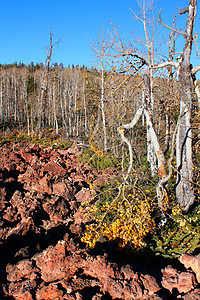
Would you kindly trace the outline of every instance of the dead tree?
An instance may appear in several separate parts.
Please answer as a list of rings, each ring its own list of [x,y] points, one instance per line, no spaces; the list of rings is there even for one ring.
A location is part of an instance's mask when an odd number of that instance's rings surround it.
[[[58,43],[59,42],[53,43],[53,34],[50,28],[50,34],[49,32],[50,37],[49,46],[47,49],[47,55],[45,63],[44,72],[42,80],[41,89],[41,125],[43,129],[44,129],[47,124],[47,120],[46,115],[48,106],[47,101],[48,90],[49,84],[49,76],[50,72],[51,62],[52,57],[53,49]]]
[[[166,193],[165,184],[167,182],[168,178],[166,175],[165,166],[165,159],[161,148],[156,134],[153,125],[152,121],[151,114],[148,108],[148,101],[146,97],[144,100],[144,105],[140,106],[135,115],[133,119],[130,123],[123,125],[118,128],[118,132],[121,138],[122,142],[126,143],[129,149],[129,154],[130,158],[129,167],[126,175],[123,180],[127,180],[129,174],[132,168],[133,155],[132,152],[132,147],[130,142],[125,136],[126,131],[132,129],[136,124],[139,120],[143,113],[146,119],[146,124],[148,128],[149,134],[149,140],[150,142],[153,146],[154,151],[156,155],[158,168],[159,181],[157,185],[157,191],[158,205],[161,209],[162,211],[163,207],[163,200]]]
[[[192,86],[192,77],[200,68],[198,67],[191,69],[191,53],[193,41],[193,31],[196,14],[197,0],[190,0],[189,5],[186,9],[178,11],[181,15],[186,13],[188,14],[185,31],[181,31],[177,29],[168,26],[162,22],[160,13],[158,21],[164,26],[172,31],[177,33],[183,35],[185,39],[185,46],[182,53],[176,61],[169,61],[154,67],[155,68],[159,68],[172,66],[175,68],[179,82],[180,108],[179,124],[178,125],[176,139],[176,157],[177,171],[176,194],[177,201],[183,211],[187,211],[194,201],[194,191],[192,181],[192,171],[193,167],[192,158],[192,139],[191,116],[191,107],[193,99]]]

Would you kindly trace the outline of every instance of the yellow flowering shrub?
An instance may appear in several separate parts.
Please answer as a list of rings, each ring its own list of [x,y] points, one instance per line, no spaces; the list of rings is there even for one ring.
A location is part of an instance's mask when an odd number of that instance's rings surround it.
[[[119,191],[118,195],[114,197],[111,195],[116,193],[116,190],[109,191],[105,197],[102,196],[102,199],[96,203],[90,212],[92,219],[93,223],[86,226],[86,230],[84,235],[80,241],[87,243],[89,247],[94,247],[99,238],[103,236],[104,237],[111,241],[117,241],[120,246],[123,247],[128,243],[132,245],[136,248],[145,246],[146,244],[144,240],[145,236],[155,227],[155,224],[151,217],[151,206],[148,200],[141,194],[136,193],[134,194],[127,194],[128,190],[129,189],[125,189],[125,191]]]

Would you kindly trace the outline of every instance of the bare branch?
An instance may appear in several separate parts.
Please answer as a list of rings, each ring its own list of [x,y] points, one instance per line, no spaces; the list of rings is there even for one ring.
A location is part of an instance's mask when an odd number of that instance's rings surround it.
[[[123,127],[123,128],[128,130],[135,126],[142,114],[144,109],[144,107],[142,104],[137,111],[132,121],[128,124],[126,124],[122,126],[118,129],[118,133],[119,131],[119,129]]]
[[[123,126],[122,126],[118,128],[118,132],[121,138],[122,142],[126,143],[129,149],[129,166],[126,176],[124,178],[125,182],[126,181],[130,172],[132,168],[133,162],[133,156],[132,147],[130,141],[126,138],[124,134],[125,132],[125,130]]]
[[[187,35],[188,34],[184,31],[185,32],[182,31],[169,26],[162,22],[161,17],[161,11],[160,9],[159,15],[159,19],[157,19],[158,22],[165,27],[170,30],[179,34],[183,35],[185,38]]]
[[[184,9],[183,10],[179,9],[179,14],[181,15],[186,13],[189,12],[189,7],[188,7]]]
[[[151,68],[156,69],[166,67],[172,66],[176,68],[179,66],[179,63],[171,61],[166,61],[168,62],[160,63],[162,64],[152,66]]]
[[[200,65],[199,65],[195,67],[191,70],[192,75],[196,74],[199,70],[200,72]]]

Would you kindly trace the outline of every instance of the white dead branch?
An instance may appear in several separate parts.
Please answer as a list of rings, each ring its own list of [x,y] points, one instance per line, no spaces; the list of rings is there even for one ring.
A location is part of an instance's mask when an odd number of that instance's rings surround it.
[[[126,180],[132,168],[133,162],[133,158],[132,147],[130,142],[125,136],[125,130],[128,130],[134,127],[137,123],[141,116],[144,114],[144,115],[146,119],[146,125],[148,129],[150,135],[150,139],[154,148],[156,155],[158,166],[158,174],[160,179],[157,185],[157,192],[158,204],[161,209],[163,208],[163,199],[166,193],[164,186],[165,181],[164,178],[166,178],[165,165],[165,161],[164,156],[159,144],[158,139],[154,130],[150,114],[145,105],[141,105],[143,106],[140,106],[135,115],[133,119],[130,123],[123,125],[118,128],[118,132],[121,138],[122,142],[126,143],[129,149],[129,158],[130,156],[129,166],[125,179]]]

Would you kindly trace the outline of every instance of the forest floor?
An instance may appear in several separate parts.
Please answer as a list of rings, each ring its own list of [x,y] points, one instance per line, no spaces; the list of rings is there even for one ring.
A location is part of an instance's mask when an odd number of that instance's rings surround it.
[[[92,197],[91,184],[97,183],[103,186],[110,177],[115,176],[116,171],[110,168],[103,171],[92,168],[80,161],[81,149],[75,142],[66,150],[56,150],[52,147],[45,148],[31,143],[13,144],[6,143],[0,147],[0,205],[1,209],[0,224],[0,260],[1,264],[0,273],[0,299],[32,300],[37,299],[51,300],[64,299],[88,300],[123,299],[127,300],[136,299],[200,299],[200,256],[183,255],[180,260],[165,259],[148,251],[141,251],[133,254],[129,248],[120,249],[115,242],[110,242],[104,239],[98,241],[94,249],[89,249],[81,241],[85,225],[88,221],[88,217],[85,213],[82,203],[89,202]]]

